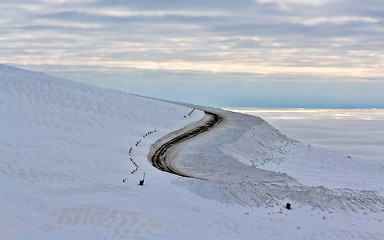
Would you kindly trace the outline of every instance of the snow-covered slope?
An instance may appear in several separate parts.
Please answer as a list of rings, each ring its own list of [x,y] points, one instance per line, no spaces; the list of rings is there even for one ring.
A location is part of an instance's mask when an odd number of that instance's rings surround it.
[[[145,170],[153,170],[146,158],[150,144],[164,135],[180,128],[203,117],[202,111],[195,111],[187,118],[183,118],[192,109],[181,106],[90,86],[34,72],[18,69],[0,64],[0,80],[1,98],[0,102],[1,192],[0,204],[1,210],[1,234],[13,238],[25,239],[23,233],[46,232],[54,231],[55,224],[80,224],[87,225],[86,220],[75,216],[79,214],[101,214],[111,212],[111,218],[119,218],[113,214],[113,209],[108,209],[104,204],[98,205],[99,201],[107,201],[117,204],[124,204],[124,197],[134,186],[122,183],[122,179],[127,177],[134,182],[138,182]],[[138,164],[139,170],[132,175],[131,171],[135,169],[130,157]],[[132,156],[129,155],[129,147],[133,147]],[[93,223],[100,221],[96,216]],[[147,132],[153,132],[144,138]],[[121,199],[115,199],[117,194]]]
[[[383,195],[384,169],[325,150],[315,148],[289,139],[260,118],[213,109],[226,119],[219,127],[183,143],[172,153],[181,169],[207,180],[189,179],[162,172],[151,166],[147,158],[150,146],[160,138],[204,117],[203,111],[195,111],[190,115],[192,108],[90,86],[38,73],[15,68],[5,65],[0,66],[0,239],[301,239],[383,239],[384,205]],[[145,171],[146,175],[145,185],[141,187],[137,184]],[[292,203],[293,210],[283,209],[286,202]]]
[[[384,204],[384,178],[383,169],[371,164],[344,156],[334,152],[309,146],[290,139],[272,127],[262,119],[252,116],[235,113],[230,113],[217,110],[226,116],[226,123],[214,130],[215,134],[206,134],[198,137],[198,141],[187,144],[174,153],[179,160],[179,168],[188,170],[202,178],[210,180],[210,184],[194,182],[193,187],[195,192],[204,196],[208,193],[215,193],[209,198],[250,206],[268,206],[283,205],[285,201],[294,201],[299,204],[309,205],[315,208],[334,211],[341,210],[359,211],[368,208],[375,212],[382,212]]]
[[[248,165],[262,169],[287,173],[290,176],[302,183],[309,186],[323,186],[329,188],[351,188],[357,190],[378,190],[384,196],[384,180],[383,169],[366,161],[353,158],[331,151],[310,146],[290,139],[285,136],[271,127],[265,122],[250,127],[241,137],[232,142],[220,146],[222,152],[239,160]]]

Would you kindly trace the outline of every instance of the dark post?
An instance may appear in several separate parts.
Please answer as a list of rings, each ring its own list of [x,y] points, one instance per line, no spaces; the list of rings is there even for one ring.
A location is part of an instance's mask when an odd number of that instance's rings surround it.
[[[286,203],[286,209],[290,210],[291,208],[291,204],[290,203]]]
[[[145,175],[145,174],[144,172],[143,180],[140,180],[139,185],[142,186],[144,185]]]

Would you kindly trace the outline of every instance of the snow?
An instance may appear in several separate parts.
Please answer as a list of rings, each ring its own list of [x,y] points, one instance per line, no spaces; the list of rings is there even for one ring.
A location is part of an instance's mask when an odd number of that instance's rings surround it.
[[[260,118],[206,107],[199,108],[217,112],[224,117],[223,123],[217,127],[183,143],[172,152],[180,169],[207,180],[185,178],[162,172],[150,165],[147,158],[152,144],[161,142],[161,137],[177,134],[183,127],[196,125],[204,116],[204,112],[195,110],[189,117],[184,117],[196,106],[175,104],[82,84],[36,72],[0,65],[0,130],[0,235],[2,239],[383,239],[384,203],[383,168],[327,150],[312,147],[286,137]],[[146,176],[144,186],[137,185],[145,172]],[[284,208],[286,201],[292,203],[292,211]],[[129,158],[138,164],[138,171],[131,173],[135,168]]]

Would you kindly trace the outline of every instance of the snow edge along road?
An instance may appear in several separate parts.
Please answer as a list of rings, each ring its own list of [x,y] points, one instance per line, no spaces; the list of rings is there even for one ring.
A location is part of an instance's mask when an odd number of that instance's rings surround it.
[[[162,138],[153,144],[149,153],[148,158],[152,165],[162,171],[178,175],[184,177],[201,179],[201,178],[189,175],[174,167],[172,163],[171,159],[167,158],[167,153],[171,148],[177,144],[187,140],[209,130],[222,122],[223,117],[215,113],[207,111],[203,111],[205,112],[205,116],[202,121],[199,121],[193,125],[197,124],[197,126],[194,126],[191,130],[191,126],[188,126],[176,132],[170,134]],[[177,133],[176,137],[171,138],[176,133]],[[166,139],[172,138],[170,140],[166,140]]]

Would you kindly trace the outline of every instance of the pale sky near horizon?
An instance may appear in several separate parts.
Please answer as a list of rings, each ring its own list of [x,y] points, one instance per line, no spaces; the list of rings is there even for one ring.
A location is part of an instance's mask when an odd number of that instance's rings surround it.
[[[213,106],[234,107],[297,107],[320,108],[384,108],[384,2],[380,0],[235,0],[198,0],[194,1],[158,0],[111,1],[89,0],[2,0],[0,4],[0,63],[47,73],[78,81],[146,96]]]

